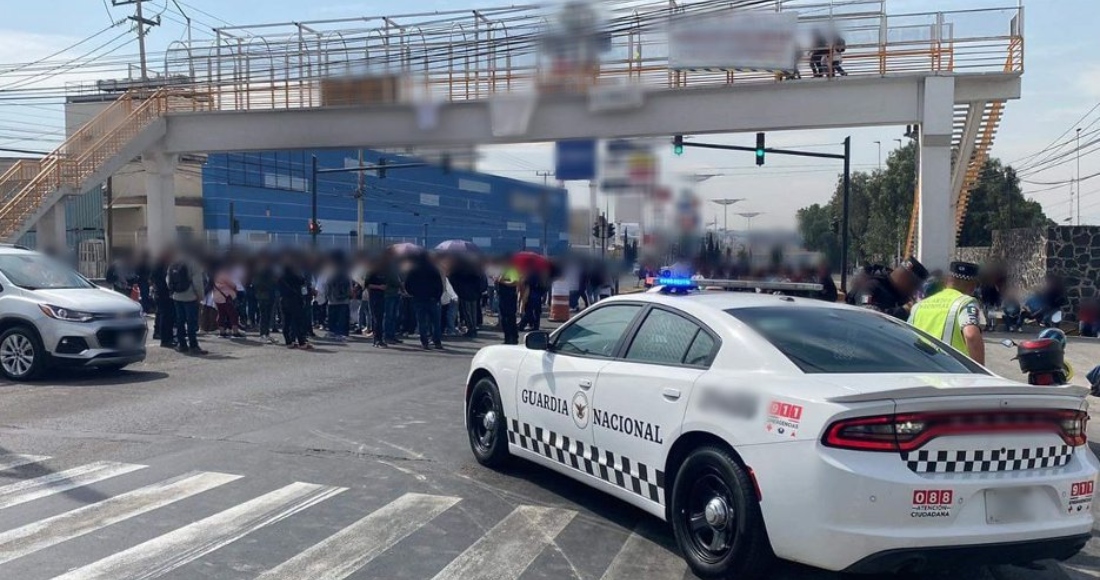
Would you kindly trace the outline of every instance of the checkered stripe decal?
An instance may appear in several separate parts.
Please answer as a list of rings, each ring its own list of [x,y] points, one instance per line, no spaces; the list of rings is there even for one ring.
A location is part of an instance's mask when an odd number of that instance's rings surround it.
[[[942,450],[938,451],[924,450],[903,453],[902,456],[911,471],[918,473],[994,472],[1013,471],[1029,469],[1062,467],[1067,464],[1072,456],[1073,448],[1067,445],[1055,445],[1033,448],[998,450],[968,450],[954,451]]]
[[[595,447],[548,430],[512,419],[508,434],[511,443],[618,486],[628,491],[663,505],[664,499],[665,476],[664,472],[612,452]]]

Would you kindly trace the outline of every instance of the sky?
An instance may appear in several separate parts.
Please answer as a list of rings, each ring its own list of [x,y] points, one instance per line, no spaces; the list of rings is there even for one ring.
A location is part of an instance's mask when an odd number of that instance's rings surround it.
[[[1100,43],[1095,35],[1100,26],[1099,0],[1025,0],[1025,64],[1022,99],[1009,101],[991,154],[1009,163],[1038,151],[1076,127],[1079,119],[1100,102]],[[661,152],[663,173],[669,178],[696,173],[719,174],[698,186],[697,191],[703,199],[746,198],[731,208],[730,229],[741,227],[734,212],[763,212],[752,227],[793,228],[797,208],[829,200],[840,169],[826,160],[770,157],[765,167],[756,167],[751,155],[690,149],[681,157],[673,157],[670,146]],[[396,11],[393,3],[374,0],[352,2],[345,0],[147,0],[145,14],[162,14],[162,25],[150,32],[149,53],[161,52],[169,43],[185,37],[184,12],[192,18],[194,37],[209,36],[212,26],[285,22],[473,8],[514,3],[489,0],[404,0]],[[16,3],[11,0],[0,28],[0,63],[24,63],[51,55],[129,15],[133,6],[110,7],[111,0],[60,0]],[[904,126],[840,130],[769,132],[768,147],[813,147],[817,150],[838,152],[845,135],[853,138],[853,169],[867,171],[877,168],[880,152],[883,161],[903,136]],[[0,147],[46,148],[57,144],[64,129],[60,106],[47,103],[26,107],[0,102]],[[553,146],[546,143],[483,148],[479,168],[514,178],[542,182],[537,172],[554,169]],[[888,14],[1014,6],[1017,0],[885,0]],[[1042,204],[1047,215],[1060,223],[1070,216],[1069,186],[1024,184],[1025,193]],[[1081,223],[1100,224],[1100,177],[1082,183]],[[1074,162],[1029,177],[1034,182],[1059,182],[1074,177]],[[1100,172],[1100,149],[1081,158],[1081,176]],[[120,26],[89,43],[55,58],[78,54],[127,31]],[[752,134],[707,136],[709,142],[752,145]],[[586,206],[589,198],[586,184],[570,184],[571,205]],[[721,206],[704,203],[704,222],[723,221]],[[95,76],[65,70],[64,82],[94,81]],[[0,90],[11,84],[3,76],[9,65],[0,64]],[[117,54],[136,54],[136,45],[122,46]],[[1083,125],[1100,118],[1099,109],[1086,118]]]

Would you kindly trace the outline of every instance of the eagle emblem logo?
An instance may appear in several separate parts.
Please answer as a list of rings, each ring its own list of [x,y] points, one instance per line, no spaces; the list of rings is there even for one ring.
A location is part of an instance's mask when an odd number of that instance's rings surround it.
[[[588,427],[590,415],[589,410],[589,403],[584,392],[578,391],[571,400],[572,410],[571,416],[574,422],[577,427],[582,430]]]

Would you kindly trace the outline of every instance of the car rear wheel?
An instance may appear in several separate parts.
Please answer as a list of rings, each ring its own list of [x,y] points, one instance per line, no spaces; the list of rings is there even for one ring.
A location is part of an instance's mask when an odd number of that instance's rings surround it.
[[[756,579],[765,573],[773,557],[751,478],[743,467],[724,449],[710,446],[697,449],[688,456],[677,473],[672,491],[671,514],[674,533],[681,551],[693,572],[701,578],[716,579]]]
[[[481,378],[475,385],[468,402],[466,422],[471,448],[478,462],[488,467],[501,467],[509,457],[506,429],[506,421],[497,386],[491,378]]]
[[[0,372],[10,380],[19,381],[27,381],[35,379],[41,375],[45,366],[46,353],[36,332],[24,326],[17,326],[10,329],[0,335]]]

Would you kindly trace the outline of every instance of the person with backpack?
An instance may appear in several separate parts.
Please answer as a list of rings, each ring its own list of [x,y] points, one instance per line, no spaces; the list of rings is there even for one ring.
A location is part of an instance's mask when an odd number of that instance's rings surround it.
[[[177,344],[178,352],[204,355],[208,352],[201,348],[197,340],[199,309],[200,301],[203,297],[204,279],[203,271],[191,252],[177,259],[169,268],[166,281],[175,307],[175,316]]]
[[[324,300],[327,305],[328,329],[330,335],[338,341],[345,342],[349,335],[351,290],[352,282],[347,261],[342,254],[334,253],[332,260],[332,266],[324,285]]]

